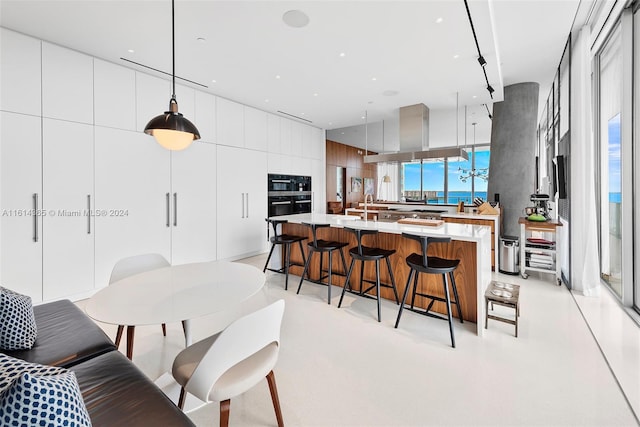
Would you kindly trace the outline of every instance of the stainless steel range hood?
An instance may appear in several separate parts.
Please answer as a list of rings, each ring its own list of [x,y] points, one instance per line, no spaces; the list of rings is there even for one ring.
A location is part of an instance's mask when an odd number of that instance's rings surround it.
[[[429,109],[423,104],[418,104],[414,105],[401,107],[399,117],[399,141],[400,151],[395,153],[386,153],[375,155],[369,155],[364,157],[364,163],[407,162],[424,159],[452,158],[454,157],[468,160],[468,155],[466,151],[460,147],[429,149]]]

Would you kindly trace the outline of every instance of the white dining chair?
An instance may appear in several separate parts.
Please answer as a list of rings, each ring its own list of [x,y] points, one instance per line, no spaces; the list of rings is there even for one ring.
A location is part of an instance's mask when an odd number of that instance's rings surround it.
[[[169,266],[171,265],[161,254],[142,254],[121,259],[115,264],[112,270],[109,282],[110,285],[115,282],[134,275],[145,272]],[[116,347],[118,348],[121,340],[125,325],[118,325],[118,327],[115,342]],[[162,323],[162,328],[163,336],[166,336],[166,324]]]
[[[229,426],[230,399],[242,394],[257,384],[261,379],[266,377],[279,427],[284,427],[273,369],[277,361],[280,344],[280,330],[284,309],[284,300],[279,300],[265,307],[236,320],[221,332],[191,345],[177,355],[172,366],[172,374],[177,383],[182,387],[178,405],[182,409],[184,405],[185,391],[207,403],[215,401],[220,402],[220,427]]]

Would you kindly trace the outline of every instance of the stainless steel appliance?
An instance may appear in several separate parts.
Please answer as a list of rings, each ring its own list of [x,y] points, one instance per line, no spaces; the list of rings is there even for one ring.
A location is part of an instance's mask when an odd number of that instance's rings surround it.
[[[378,216],[378,220],[382,221],[393,222],[397,221],[401,219],[409,218],[430,219],[441,219],[441,214],[446,212],[445,210],[441,210],[423,209],[418,208],[410,210],[404,209],[395,209],[391,209],[382,211],[381,210]]]
[[[311,213],[312,207],[311,176],[305,176],[274,174],[268,174],[268,213],[269,217],[302,213]]]

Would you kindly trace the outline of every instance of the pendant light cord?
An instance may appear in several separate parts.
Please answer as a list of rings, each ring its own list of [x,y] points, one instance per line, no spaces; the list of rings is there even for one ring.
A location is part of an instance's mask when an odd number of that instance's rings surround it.
[[[175,90],[175,17],[174,4],[175,0],[172,0],[172,99],[174,100],[176,99]]]

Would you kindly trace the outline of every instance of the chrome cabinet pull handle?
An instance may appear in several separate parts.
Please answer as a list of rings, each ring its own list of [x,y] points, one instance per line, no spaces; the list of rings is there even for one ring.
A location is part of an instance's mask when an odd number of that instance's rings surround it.
[[[38,226],[38,193],[33,193],[34,215],[34,232],[33,239],[34,243],[39,241]]]
[[[245,218],[245,203],[244,194],[246,193],[241,193],[242,213],[242,218]]]
[[[91,234],[91,195],[87,195],[87,234]]]
[[[166,193],[166,227],[170,227],[170,193]]]
[[[249,193],[245,193],[246,195],[246,218],[249,218]]]
[[[176,226],[178,225],[177,216],[177,210],[178,212],[177,204],[178,199],[177,192],[175,192],[174,195],[174,224],[172,225]]]

